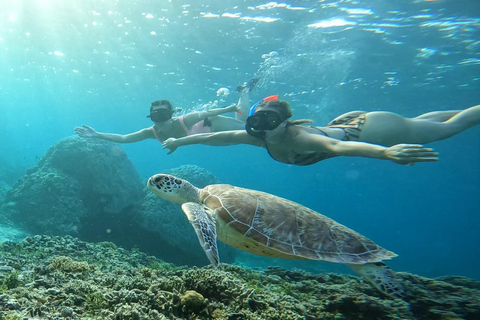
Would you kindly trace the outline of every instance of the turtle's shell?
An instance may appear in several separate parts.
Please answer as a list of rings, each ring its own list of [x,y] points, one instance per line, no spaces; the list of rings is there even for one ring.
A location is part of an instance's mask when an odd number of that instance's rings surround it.
[[[217,224],[217,232],[219,240],[244,251],[266,256],[294,259],[301,259],[322,260],[339,263],[359,264],[377,262],[395,257],[394,253],[382,248],[369,239],[329,218],[299,204],[264,192],[240,188],[229,185],[211,185],[204,188],[200,194],[200,202],[212,210]]]

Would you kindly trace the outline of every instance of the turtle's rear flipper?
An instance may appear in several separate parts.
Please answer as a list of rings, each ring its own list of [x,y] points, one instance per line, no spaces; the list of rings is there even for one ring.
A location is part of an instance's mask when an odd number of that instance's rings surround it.
[[[391,269],[384,264],[380,262],[376,263],[358,264],[348,264],[352,269],[362,276],[376,288],[385,294],[394,298],[401,298],[404,294],[404,288],[402,284],[396,279],[395,274]]]

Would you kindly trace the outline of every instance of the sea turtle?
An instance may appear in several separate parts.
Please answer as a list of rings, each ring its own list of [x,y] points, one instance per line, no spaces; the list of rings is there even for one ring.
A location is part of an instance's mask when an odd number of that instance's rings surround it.
[[[201,245],[210,261],[216,268],[219,264],[219,259],[216,241],[218,236],[219,240],[238,249],[262,256],[291,259],[321,260],[348,265],[383,293],[393,297],[401,297],[404,288],[395,278],[394,272],[380,261],[393,258],[397,255],[377,245],[373,241],[327,217],[297,203],[266,193],[225,184],[214,184],[201,189],[197,188],[187,181],[167,174],[156,174],[149,178],[146,186],[163,199],[182,204],[182,209],[195,230]]]

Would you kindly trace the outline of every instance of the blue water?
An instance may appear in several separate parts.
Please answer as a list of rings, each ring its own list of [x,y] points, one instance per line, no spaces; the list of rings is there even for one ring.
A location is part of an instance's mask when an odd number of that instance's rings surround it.
[[[146,117],[151,101],[165,98],[185,111],[196,110],[218,99],[216,91],[223,86],[233,91],[219,106],[236,102],[235,86],[257,75],[261,80],[251,96],[252,102],[276,93],[291,104],[295,118],[309,118],[322,125],[341,113],[353,110],[389,110],[409,117],[435,110],[463,109],[480,103],[480,2],[476,0],[444,1],[296,1],[292,4],[257,1],[180,1],[3,1],[0,5],[0,136],[3,160],[18,166],[34,166],[39,156],[60,139],[73,134],[74,126],[87,124],[103,132],[130,133],[152,125]],[[335,158],[307,167],[294,167],[273,161],[264,150],[249,146],[214,147],[200,146],[185,147],[168,156],[157,141],[149,141],[123,146],[142,178],[184,164],[195,164],[210,170],[224,183],[261,190],[299,202],[352,228],[400,255],[389,263],[395,270],[412,272],[430,277],[451,274],[480,278],[480,232],[480,130],[478,126],[450,139],[430,144],[440,153],[440,162],[403,166],[384,161],[358,158]]]

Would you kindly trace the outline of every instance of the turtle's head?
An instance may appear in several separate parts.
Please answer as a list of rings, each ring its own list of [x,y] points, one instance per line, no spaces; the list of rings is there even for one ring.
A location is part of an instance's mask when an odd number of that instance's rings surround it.
[[[160,197],[172,202],[182,204],[186,202],[198,202],[198,189],[191,184],[187,181],[170,175],[164,174],[156,174],[149,178],[147,183],[147,187]]]

